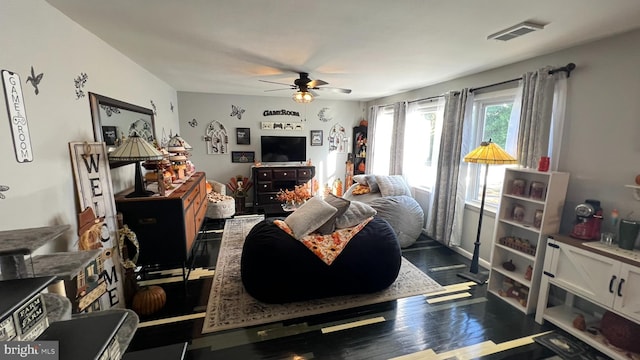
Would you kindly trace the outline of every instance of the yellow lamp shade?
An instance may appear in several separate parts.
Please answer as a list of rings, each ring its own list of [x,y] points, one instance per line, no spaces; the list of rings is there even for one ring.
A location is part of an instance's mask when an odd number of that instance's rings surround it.
[[[464,161],[470,163],[493,164],[516,164],[517,160],[509,154],[497,144],[490,141],[486,142],[482,142],[481,145],[469,153],[464,157]]]

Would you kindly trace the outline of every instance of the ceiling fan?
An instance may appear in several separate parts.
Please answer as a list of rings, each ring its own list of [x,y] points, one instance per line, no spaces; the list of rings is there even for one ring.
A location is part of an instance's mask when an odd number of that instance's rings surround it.
[[[313,80],[309,78],[309,74],[304,72],[299,72],[299,78],[295,80],[293,84],[288,84],[264,80],[259,80],[259,81],[287,86],[287,88],[274,89],[270,90],[266,90],[264,92],[286,90],[296,90],[293,96],[294,101],[301,103],[308,103],[312,101],[315,96],[319,96],[313,90],[329,91],[348,94],[351,93],[351,89],[347,89],[331,87],[325,87],[329,84],[321,79]]]

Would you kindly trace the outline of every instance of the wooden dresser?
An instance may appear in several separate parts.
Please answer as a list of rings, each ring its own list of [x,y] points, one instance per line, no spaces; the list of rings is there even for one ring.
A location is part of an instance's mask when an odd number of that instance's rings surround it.
[[[275,198],[278,192],[285,189],[292,190],[295,186],[307,183],[315,176],[315,166],[261,166],[252,168],[254,183],[254,212],[263,212],[267,214],[277,214],[283,212],[280,201]]]
[[[197,172],[190,178],[167,196],[158,196],[131,198],[124,197],[132,190],[124,191],[116,195],[115,199],[117,210],[123,214],[124,224],[128,225],[130,229],[136,233],[140,248],[140,253],[137,263],[139,265],[170,265],[185,264],[189,256],[193,244],[205,217],[208,201],[207,202],[205,173]]]

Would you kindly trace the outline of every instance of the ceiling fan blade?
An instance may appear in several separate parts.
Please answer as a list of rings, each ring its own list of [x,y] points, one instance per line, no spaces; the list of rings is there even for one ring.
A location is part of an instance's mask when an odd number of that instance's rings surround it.
[[[318,87],[313,89],[315,90],[330,91],[336,93],[340,93],[349,94],[353,91],[351,89],[347,89],[331,87]]]
[[[323,85],[327,85],[328,83],[322,80],[316,79],[318,80],[312,80],[307,83],[307,86],[310,88],[315,88],[315,87]]]
[[[262,82],[276,84],[287,86],[289,86],[290,88],[294,88],[294,85],[283,83],[271,81],[265,80],[259,80],[261,79],[257,80]]]
[[[312,96],[316,97],[320,96],[319,94],[314,91],[310,89],[307,91],[312,94]]]
[[[278,89],[274,89],[264,90],[264,92],[278,91],[285,90],[292,90],[292,88],[280,88]]]

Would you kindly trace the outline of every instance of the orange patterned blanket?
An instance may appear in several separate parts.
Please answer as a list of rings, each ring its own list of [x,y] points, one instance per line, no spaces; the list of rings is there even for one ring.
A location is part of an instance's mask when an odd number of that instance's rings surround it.
[[[338,229],[331,234],[327,235],[321,235],[317,233],[312,233],[304,237],[300,240],[305,246],[315,254],[324,262],[328,265],[332,264],[353,237],[374,218],[370,217],[356,226],[348,228]],[[292,231],[284,221],[280,220],[274,220],[274,224],[293,237]]]

